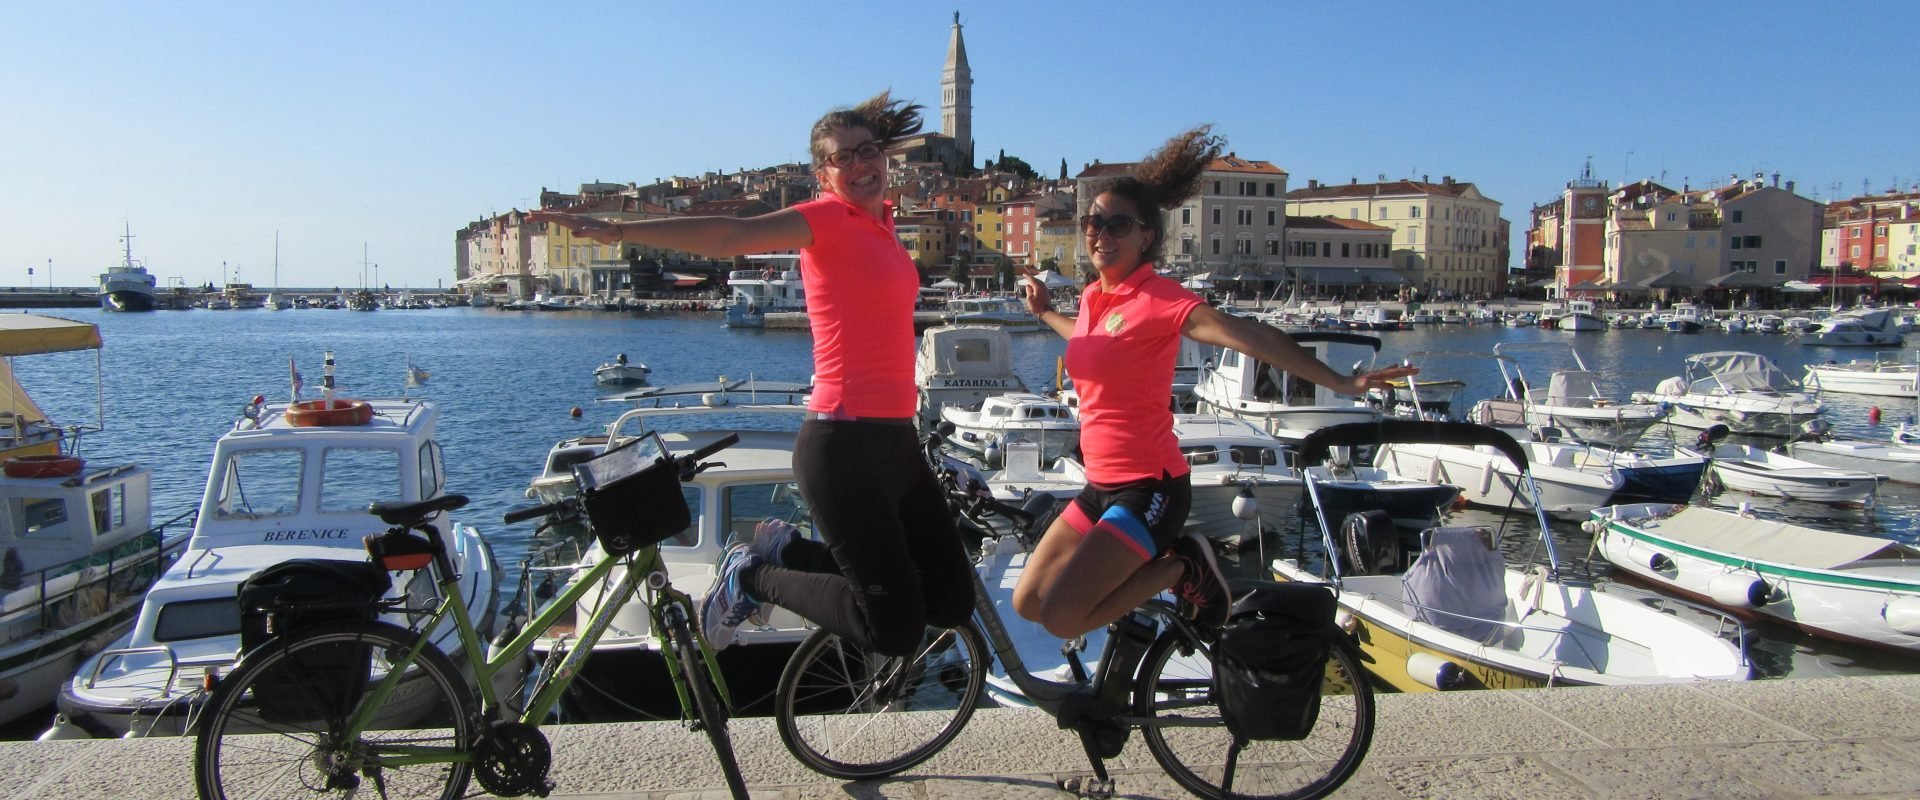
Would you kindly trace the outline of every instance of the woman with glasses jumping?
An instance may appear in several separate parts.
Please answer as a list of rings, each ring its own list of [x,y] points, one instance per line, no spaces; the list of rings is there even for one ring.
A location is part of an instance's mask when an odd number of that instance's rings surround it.
[[[1103,627],[1170,586],[1185,614],[1213,624],[1223,622],[1229,601],[1227,585],[1206,539],[1182,530],[1190,505],[1189,467],[1175,438],[1170,400],[1180,337],[1235,350],[1335,391],[1356,396],[1418,370],[1400,366],[1351,376],[1339,375],[1276,328],[1220,312],[1154,269],[1163,254],[1163,211],[1178,207],[1197,193],[1201,174],[1218,158],[1223,143],[1205,125],[1175,137],[1135,167],[1133,174],[1096,187],[1080,226],[1096,276],[1083,291],[1077,319],[1052,310],[1048,288],[1028,272],[1026,302],[1031,313],[1068,341],[1064,362],[1080,398],[1082,455],[1089,483],[1048,529],[1026,564],[1013,596],[1015,611],[1065,639]]]
[[[558,212],[535,212],[530,219],[554,222],[601,243],[634,242],[715,256],[797,249],[814,345],[814,386],[796,443],[792,467],[823,543],[802,538],[791,526],[772,520],[760,524],[753,543],[730,547],[701,611],[704,633],[715,650],[729,646],[738,626],[770,605],[785,607],[867,649],[888,655],[909,655],[928,626],[953,627],[966,622],[973,607],[971,570],[940,488],[924,458],[912,420],[916,412],[914,313],[920,274],[894,233],[885,150],[921,129],[920,108],[883,93],[855,107],[826,113],[811,129],[810,150],[822,193],[811,201],[754,218],[678,218],[617,223]]]

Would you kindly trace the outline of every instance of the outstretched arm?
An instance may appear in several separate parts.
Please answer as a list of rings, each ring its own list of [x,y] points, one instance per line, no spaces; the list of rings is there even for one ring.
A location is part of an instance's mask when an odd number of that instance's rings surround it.
[[[1029,311],[1040,321],[1063,338],[1071,338],[1075,324],[1075,319],[1052,309],[1049,290],[1030,267],[1023,267],[1022,272],[1025,289],[1024,298]]]
[[[1190,314],[1182,333],[1199,342],[1233,349],[1296,376],[1345,395],[1362,397],[1371,388],[1385,388],[1390,380],[1418,374],[1418,367],[1394,366],[1350,376],[1343,375],[1319,360],[1279,329],[1251,320],[1229,315],[1209,306],[1199,306]]]
[[[533,222],[549,222],[568,228],[576,235],[604,244],[634,242],[711,257],[722,257],[807,247],[813,243],[811,228],[799,211],[790,208],[751,218],[685,217],[618,222],[558,211],[535,211],[528,216]]]

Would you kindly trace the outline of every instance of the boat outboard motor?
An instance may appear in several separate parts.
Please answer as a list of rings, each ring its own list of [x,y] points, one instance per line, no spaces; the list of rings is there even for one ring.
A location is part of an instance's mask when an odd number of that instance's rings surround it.
[[[1822,441],[1826,439],[1831,429],[1831,424],[1821,419],[1812,419],[1800,424],[1800,432],[1790,439],[1788,443]]]
[[[1730,427],[1722,423],[1716,423],[1701,432],[1697,439],[1697,444],[1703,447],[1710,447],[1727,438],[1731,433]]]
[[[1401,570],[1398,533],[1391,516],[1382,509],[1348,513],[1340,525],[1340,555],[1344,565],[1343,574],[1354,575],[1392,574]]]

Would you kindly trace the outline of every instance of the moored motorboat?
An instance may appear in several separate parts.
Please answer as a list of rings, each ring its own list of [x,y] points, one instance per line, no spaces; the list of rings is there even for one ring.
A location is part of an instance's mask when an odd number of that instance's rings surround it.
[[[1635,403],[1664,403],[1670,407],[1668,419],[1677,426],[1705,429],[1717,424],[1727,425],[1734,434],[1758,436],[1790,437],[1798,433],[1802,424],[1820,414],[1824,404],[1779,369],[1772,360],[1760,354],[1738,351],[1718,351],[1691,355],[1684,361],[1684,374],[1663,380],[1652,392],[1635,392],[1630,396]]]
[[[1920,486],[1920,436],[1905,424],[1897,427],[1888,441],[1877,441],[1834,435],[1824,420],[1814,420],[1806,424],[1806,432],[1789,440],[1782,448],[1788,456],[1830,467],[1868,472],[1885,477],[1889,482]]]
[[[143,265],[135,262],[131,254],[131,235],[129,226],[121,238],[125,248],[122,264],[110,267],[100,278],[98,294],[101,308],[108,311],[142,312],[155,310],[158,306],[157,297],[158,293],[156,280]]]
[[[1380,411],[1366,405],[1234,350],[1224,348],[1210,368],[1204,370],[1193,392],[1199,413],[1248,419],[1268,433],[1292,439],[1324,426],[1377,419]],[[1337,332],[1306,331],[1291,334],[1292,338],[1316,359],[1343,371],[1368,368],[1381,345],[1377,337]]]
[[[1416,559],[1409,566],[1401,535],[1378,512],[1358,511],[1340,519],[1319,516],[1322,546],[1319,569],[1292,559],[1275,560],[1269,568],[1281,580],[1330,583],[1336,587],[1341,622],[1352,634],[1375,678],[1403,691],[1584,685],[1613,685],[1748,679],[1752,671],[1737,642],[1745,639],[1737,621],[1727,620],[1721,628],[1737,637],[1733,642],[1673,615],[1650,596],[1565,576],[1544,513],[1533,515],[1545,561],[1516,568],[1503,562],[1494,530],[1459,526],[1423,530]],[[1302,443],[1302,456],[1311,459],[1333,447],[1375,442],[1438,442],[1497,449],[1525,475],[1530,467],[1528,456],[1509,436],[1491,428],[1460,423],[1387,420],[1374,425],[1351,425],[1317,431]],[[1306,490],[1311,498],[1319,493],[1319,482],[1309,479]]]
[[[1908,652],[1920,651],[1920,549],[1893,539],[1823,530],[1702,507],[1666,504],[1633,504],[1596,509],[1586,527],[1596,537],[1595,549],[1617,568],[1673,594],[1742,614],[1785,624],[1814,635]]]
[[[371,501],[420,501],[445,494],[445,463],[435,432],[438,409],[428,400],[347,400],[338,398],[280,403],[256,402],[215,444],[210,475],[186,551],[147,593],[131,633],[80,665],[58,697],[63,719],[55,728],[106,736],[188,733],[209,687],[241,657],[241,611],[236,592],[251,575],[296,558],[367,564],[362,537],[384,531],[387,526],[366,510]],[[432,521],[444,529],[463,597],[484,637],[491,635],[499,593],[499,573],[490,548],[472,525],[452,525],[442,513]],[[439,591],[423,571],[400,574],[388,597],[407,597],[413,606],[431,605]],[[461,651],[457,632],[449,628],[435,632],[434,643],[451,654]],[[405,627],[410,619],[404,610],[382,616]]]
[[[1554,429],[1559,437],[1623,449],[1629,448],[1668,411],[1658,403],[1616,401],[1600,389],[1600,375],[1587,367],[1576,349],[1562,343],[1502,343],[1493,347],[1496,361],[1502,372],[1502,385],[1509,388],[1504,402],[1520,404],[1519,417],[1534,437],[1546,437],[1545,429]],[[1528,382],[1514,353],[1542,349],[1552,353],[1552,364],[1565,365],[1569,359],[1572,366],[1552,369],[1544,391]],[[1491,419],[1480,419],[1481,424],[1495,424]]]
[[[1808,325],[1796,332],[1794,341],[1800,345],[1838,347],[1899,347],[1905,335],[1895,328],[1892,311],[1888,309],[1875,310],[1836,314]]]
[[[1583,299],[1575,299],[1568,302],[1566,313],[1555,322],[1560,331],[1599,331],[1607,329],[1608,325],[1597,309],[1594,301]]]
[[[1709,492],[1715,491],[1714,484],[1753,494],[1841,505],[1870,504],[1877,493],[1881,477],[1873,473],[1828,467],[1750,445],[1719,442],[1717,436],[1703,435],[1702,439],[1710,439],[1713,443],[1675,446],[1676,454],[1707,457],[1712,477],[1708,487]]]
[[[990,325],[943,325],[929,329],[922,335],[916,355],[915,372],[920,417],[928,423],[936,423],[943,407],[978,408],[987,397],[1012,392],[1024,392],[1028,388],[1012,369],[1012,339],[1004,328]]]
[[[1914,399],[1920,395],[1916,388],[1920,380],[1920,363],[1899,360],[1896,353],[1883,353],[1871,361],[1855,360],[1844,363],[1807,364],[1803,385],[1809,390]]]
[[[1014,392],[986,397],[977,409],[965,409],[947,405],[939,411],[940,421],[951,424],[953,430],[946,439],[956,446],[980,455],[990,465],[997,465],[1005,448],[1010,444],[1031,442],[1040,446],[1040,463],[1049,464],[1060,457],[1076,450],[1079,440],[1080,422],[1063,403],[1026,392]]]

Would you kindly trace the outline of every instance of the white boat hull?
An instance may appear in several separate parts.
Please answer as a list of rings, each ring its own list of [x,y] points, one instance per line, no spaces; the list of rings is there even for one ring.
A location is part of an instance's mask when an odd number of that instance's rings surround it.
[[[1464,447],[1451,445],[1395,443],[1380,446],[1374,464],[1403,479],[1461,486],[1461,495],[1468,503],[1496,508],[1532,511],[1533,504],[1518,469],[1503,455],[1488,447]],[[1582,518],[1595,507],[1603,506],[1621,485],[1621,478],[1610,466],[1598,465],[1590,469],[1577,469],[1535,462],[1529,465],[1539,486],[1544,507],[1550,515]]]
[[[1735,435],[1790,437],[1800,432],[1801,426],[1819,415],[1820,405],[1812,400],[1769,398],[1756,399],[1730,396],[1688,396],[1665,398],[1645,393],[1634,393],[1634,402],[1669,402],[1670,410],[1666,420],[1677,426],[1704,430],[1718,424],[1727,425]]]
[[[1346,578],[1338,595],[1341,616],[1365,631],[1356,637],[1377,676],[1382,668],[1397,670],[1404,679],[1415,654],[1427,653],[1453,662],[1488,688],[1519,688],[1575,685],[1629,685],[1749,679],[1751,670],[1734,644],[1662,611],[1646,606],[1631,594],[1552,582],[1508,567],[1504,578],[1508,601],[1505,617],[1497,621],[1502,631],[1490,643],[1471,639],[1415,619],[1398,576],[1356,576]],[[1275,561],[1270,567],[1280,580],[1319,582],[1319,578],[1288,561]]]
[[[1920,485],[1920,446],[1852,439],[1832,439],[1821,441],[1795,441],[1787,444],[1787,455],[1816,464],[1840,469],[1865,471],[1886,477],[1889,481],[1909,485]]]
[[[1920,650],[1920,630],[1908,624],[1903,632],[1888,621],[1901,619],[1900,610],[1920,606],[1920,567],[1899,559],[1864,559],[1834,570],[1765,562],[1738,553],[1715,550],[1667,538],[1658,522],[1649,522],[1648,515],[1673,508],[1658,504],[1604,508],[1595,515],[1604,526],[1596,535],[1598,552],[1616,567],[1666,591],[1737,613],[1767,618],[1820,636],[1909,651]],[[1725,586],[1745,586],[1736,579],[1764,581],[1765,603],[1756,607],[1744,602],[1727,603]],[[1752,524],[1755,537],[1790,535],[1797,527],[1753,518],[1724,524]],[[1688,514],[1708,512],[1721,517],[1735,516],[1709,509],[1689,509]]]
[[[1599,331],[1607,329],[1607,323],[1599,317],[1586,314],[1570,314],[1557,319],[1557,327],[1563,331]]]
[[[1715,479],[1726,488],[1753,494],[1835,504],[1860,504],[1869,502],[1878,491],[1879,477],[1871,473],[1826,467],[1743,445],[1720,445],[1713,448],[1710,468]],[[1703,454],[1687,447],[1676,447],[1676,453],[1689,456]]]
[[[1911,399],[1920,395],[1915,386],[1920,382],[1920,371],[1912,368],[1888,370],[1858,369],[1842,365],[1812,365],[1807,367],[1807,376],[1804,383],[1808,389],[1817,391],[1906,398]]]

